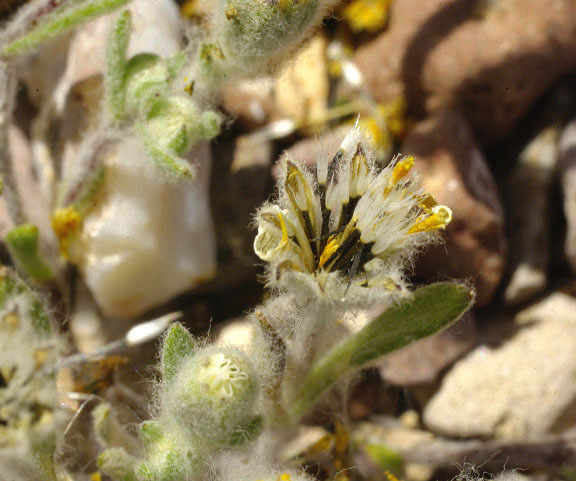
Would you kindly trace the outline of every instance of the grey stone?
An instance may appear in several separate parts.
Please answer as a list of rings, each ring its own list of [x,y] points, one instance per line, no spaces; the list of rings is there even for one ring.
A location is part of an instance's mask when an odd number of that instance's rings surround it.
[[[424,419],[427,426],[435,432],[457,437],[495,437],[505,439],[536,439],[546,434],[562,432],[576,425],[576,355],[576,299],[561,293],[556,293],[516,315],[516,321],[523,325],[516,335],[497,348],[480,346],[455,365],[445,378],[440,389],[425,408]]]
[[[508,207],[509,222],[513,227],[509,232],[510,254],[512,269],[512,274],[504,294],[505,301],[510,304],[517,304],[522,302],[545,289],[547,282],[547,270],[550,258],[550,246],[549,236],[551,227],[550,214],[551,204],[550,200],[552,185],[559,157],[558,142],[558,130],[554,127],[549,127],[540,131],[525,147],[520,154],[517,163],[507,179],[506,196]]]

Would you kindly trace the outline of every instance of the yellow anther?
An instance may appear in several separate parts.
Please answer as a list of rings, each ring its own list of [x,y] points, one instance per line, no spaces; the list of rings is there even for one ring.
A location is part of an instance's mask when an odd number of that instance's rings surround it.
[[[430,194],[423,194],[418,200],[418,206],[423,209],[426,213],[430,213],[432,209],[433,208],[437,206],[438,204],[435,198]]]
[[[193,93],[195,84],[195,81],[193,80],[189,82],[188,83],[186,78],[185,81],[187,82],[184,88],[184,90],[190,97]]]
[[[288,240],[288,234],[285,221],[281,213],[276,214],[278,217],[282,233],[282,238],[280,244],[280,246],[284,245]]]
[[[391,0],[354,0],[343,9],[343,15],[353,31],[358,32],[364,31],[375,32],[383,28],[386,24],[388,18]]]
[[[284,472],[278,476],[277,481],[290,481],[291,479],[291,477],[289,473]]]
[[[410,125],[409,121],[406,117],[406,112],[407,108],[406,101],[402,95],[390,102],[380,105],[378,109],[379,113],[385,120],[386,126],[393,137],[397,138],[402,136]]]
[[[82,223],[82,219],[80,214],[75,207],[70,206],[55,210],[52,216],[52,227],[59,241],[60,248],[60,252],[63,257],[67,257],[71,240],[78,231]]]
[[[277,2],[278,8],[282,10],[287,8],[293,5],[294,4],[294,0],[278,0],[278,4]]]
[[[427,232],[438,229],[444,229],[450,222],[452,218],[452,212],[450,208],[439,204],[431,209],[431,213],[418,217],[413,225],[408,232],[410,234],[422,232]]]
[[[234,7],[232,7],[225,10],[225,13],[227,20],[232,20],[236,19],[238,13],[236,8]]]
[[[386,478],[387,476],[388,481],[399,481],[397,477],[389,471],[387,469],[385,472]]]
[[[183,3],[180,9],[182,15],[185,17],[189,18],[194,17],[199,15],[199,13],[198,0],[188,0],[184,3]]]
[[[323,251],[318,262],[318,266],[320,269],[338,248],[340,244],[340,237],[334,235],[329,237],[327,244]]]
[[[409,174],[414,165],[414,159],[411,155],[405,158],[398,161],[394,167],[392,174],[391,183],[393,185],[395,185],[401,180]]]

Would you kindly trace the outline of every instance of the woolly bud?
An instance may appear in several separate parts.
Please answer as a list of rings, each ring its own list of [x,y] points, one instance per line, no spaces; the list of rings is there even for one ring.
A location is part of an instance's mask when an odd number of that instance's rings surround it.
[[[237,433],[254,423],[253,411],[258,391],[255,373],[247,356],[241,352],[229,349],[205,348],[184,362],[174,381],[167,389],[165,407],[176,419],[187,425],[190,431],[208,443],[212,442],[216,445],[234,444]]]
[[[219,0],[216,8],[211,39],[199,48],[199,59],[202,73],[213,80],[218,80],[213,84],[208,83],[207,88],[213,87],[232,73],[236,75],[252,76],[271,70],[288,57],[311,33],[331,6],[336,2],[332,0],[281,0],[272,2],[267,0]]]
[[[136,479],[140,481],[186,481],[199,473],[203,468],[203,458],[200,450],[196,449],[191,439],[179,427],[166,420],[162,422],[152,421],[141,424],[141,436],[145,445],[146,455],[145,460],[139,462],[135,468]]]

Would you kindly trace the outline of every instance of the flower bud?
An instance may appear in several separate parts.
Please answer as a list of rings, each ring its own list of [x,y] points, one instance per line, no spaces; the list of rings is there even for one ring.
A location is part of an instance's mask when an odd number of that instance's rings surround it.
[[[189,427],[190,432],[211,444],[219,445],[233,443],[239,427],[252,423],[255,403],[258,391],[256,377],[251,363],[244,353],[228,349],[206,348],[185,361],[173,383],[167,389],[165,406],[174,417]]]

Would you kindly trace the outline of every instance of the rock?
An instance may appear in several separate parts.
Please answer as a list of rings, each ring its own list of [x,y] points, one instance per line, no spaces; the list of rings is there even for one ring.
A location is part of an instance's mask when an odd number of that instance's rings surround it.
[[[504,293],[504,300],[510,304],[518,304],[543,290],[547,283],[547,270],[550,258],[551,206],[552,184],[559,158],[558,143],[558,128],[548,127],[539,132],[525,147],[519,156],[517,163],[509,175],[506,184],[506,199],[508,210],[510,254],[510,262],[512,266],[512,275]]]
[[[560,142],[561,161],[560,164],[560,179],[563,197],[564,214],[566,221],[567,229],[564,249],[566,257],[570,265],[572,272],[576,273],[576,120],[572,120],[566,127],[562,134]]]
[[[37,90],[42,109],[32,128],[34,147],[37,159],[44,165],[58,165],[61,183],[51,188],[61,194],[58,200],[49,199],[48,205],[63,207],[71,202],[67,196],[78,179],[85,179],[86,172],[93,172],[98,162],[105,166],[105,184],[86,213],[79,233],[75,236],[69,257],[80,269],[85,282],[104,315],[127,319],[137,315],[195,287],[215,275],[216,267],[216,246],[209,201],[209,184],[211,168],[211,156],[207,144],[197,144],[188,155],[188,160],[196,165],[199,174],[193,182],[178,185],[155,168],[141,142],[129,130],[118,132],[120,139],[97,144],[103,128],[101,106],[102,76],[105,66],[106,35],[116,14],[98,18],[73,34],[70,43],[65,67],[54,89],[48,89],[52,82],[33,83],[43,78],[42,62],[32,62],[25,75],[31,90]],[[171,0],[154,1],[134,0],[128,7],[132,14],[132,31],[128,55],[145,52],[167,57],[173,54],[181,47],[183,39],[178,8]]]
[[[426,279],[443,277],[472,279],[477,289],[477,306],[487,305],[494,295],[503,273],[507,252],[502,208],[494,180],[483,156],[476,145],[464,119],[456,113],[444,112],[416,125],[404,142],[401,153],[415,156],[415,165],[423,178],[426,191],[434,195],[439,203],[449,206],[453,211],[453,219],[443,236],[445,243],[428,249],[417,261],[415,273]]]
[[[242,125],[248,128],[261,127],[267,123],[280,119],[289,118],[299,126],[319,121],[325,117],[329,92],[329,81],[327,71],[326,51],[327,39],[321,35],[317,35],[308,44],[286,68],[281,74],[275,84],[269,80],[242,81],[224,88],[223,95],[223,103],[225,108],[240,121]]]
[[[15,182],[23,204],[24,213],[27,217],[28,221],[38,226],[44,238],[48,236],[54,238],[50,227],[48,205],[40,190],[37,182],[35,178],[35,167],[32,155],[31,147],[23,132],[17,127],[13,125],[8,130],[9,153],[13,168]],[[0,199],[0,237],[3,239],[8,231],[14,227],[13,223],[10,217],[5,204],[5,198],[3,195]]]
[[[101,197],[85,217],[80,238],[72,247],[71,260],[79,266],[85,281],[99,306],[106,315],[124,318],[134,317],[212,277],[215,272],[215,243],[207,198],[210,158],[207,144],[198,144],[193,151],[199,175],[193,184],[177,185],[170,179],[160,177],[139,141],[128,137],[116,144],[104,161],[106,168],[106,183]]]
[[[404,94],[413,112],[418,116],[451,106],[459,108],[470,121],[481,143],[490,143],[506,135],[535,99],[564,74],[572,71],[576,66],[576,4],[569,0],[557,0],[552,3],[539,0],[511,1],[488,1],[484,0],[431,2],[426,0],[408,0],[392,4],[388,29],[374,40],[359,49],[354,58],[364,76],[368,88],[379,102],[388,102]]]
[[[448,329],[433,336],[420,340],[389,354],[380,360],[376,365],[383,379],[393,384],[406,387],[434,382],[442,370],[446,368],[472,348],[476,340],[476,323],[473,315],[470,310],[462,319]]]
[[[523,326],[516,335],[497,348],[480,346],[455,365],[445,378],[440,389],[425,408],[424,421],[429,428],[436,432],[457,437],[493,437],[518,440],[537,439],[546,434],[562,432],[576,425],[576,385],[573,381],[576,375],[576,316],[576,299],[560,293],[555,293],[541,302],[518,314],[515,320]]]

